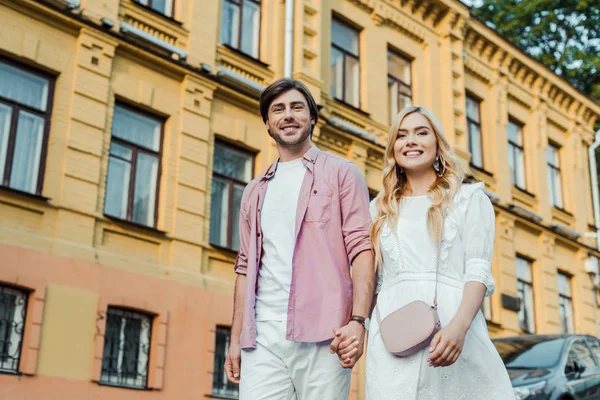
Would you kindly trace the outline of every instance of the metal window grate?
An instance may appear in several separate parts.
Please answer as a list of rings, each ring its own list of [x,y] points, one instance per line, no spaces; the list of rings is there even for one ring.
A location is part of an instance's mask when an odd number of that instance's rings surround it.
[[[125,309],[109,307],[107,313],[107,317],[101,377],[100,382],[104,384],[142,389],[147,387],[152,316]]]
[[[213,386],[212,394],[215,396],[231,399],[238,399],[239,395],[239,391],[238,386],[228,381],[224,369],[225,358],[229,347],[231,330],[227,327],[217,327],[216,332],[215,354],[214,359]]]
[[[27,305],[27,293],[21,290],[5,286],[0,286],[0,372],[18,373],[25,322]]]

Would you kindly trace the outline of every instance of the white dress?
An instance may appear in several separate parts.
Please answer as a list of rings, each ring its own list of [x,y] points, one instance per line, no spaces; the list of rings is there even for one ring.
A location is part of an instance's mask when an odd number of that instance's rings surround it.
[[[498,353],[489,338],[486,323],[482,313],[478,312],[468,331],[460,357],[452,366],[432,368],[427,364],[428,353],[427,348],[405,358],[396,357],[386,350],[382,340],[376,318],[372,318],[369,331],[366,361],[366,400],[506,400],[515,398],[508,374]],[[469,281],[482,282],[487,288],[486,296],[492,294],[495,287],[491,271],[495,225],[493,207],[482,189],[484,184],[464,185],[455,196],[454,203],[446,218],[440,256],[438,286],[438,312],[443,327],[449,323],[459,308],[465,283]],[[383,264],[378,271],[377,283],[378,305],[382,319],[395,310],[415,300],[422,300],[429,304],[433,302],[435,283],[435,250],[427,230],[426,217],[430,204],[428,196],[405,197],[401,203],[396,237],[385,223],[381,236]],[[375,203],[371,202],[371,214],[375,214]]]

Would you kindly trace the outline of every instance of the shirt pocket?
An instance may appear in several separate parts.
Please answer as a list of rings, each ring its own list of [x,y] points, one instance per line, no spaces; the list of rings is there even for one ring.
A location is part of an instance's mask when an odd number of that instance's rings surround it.
[[[331,217],[331,211],[332,193],[329,189],[316,187],[312,187],[305,217],[305,222],[319,222],[324,223],[329,221]]]

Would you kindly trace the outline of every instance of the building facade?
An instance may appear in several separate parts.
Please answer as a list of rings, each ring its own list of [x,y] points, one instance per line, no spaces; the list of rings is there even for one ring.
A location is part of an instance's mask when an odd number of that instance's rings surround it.
[[[229,338],[240,196],[245,185],[276,159],[277,152],[258,113],[258,93],[290,67],[292,76],[308,84],[320,107],[321,118],[312,138],[319,148],[350,158],[363,172],[373,195],[380,189],[383,149],[391,117],[407,104],[423,105],[439,115],[449,140],[474,179],[483,181],[497,213],[497,238],[493,270],[497,290],[482,307],[492,336],[568,332],[598,334],[597,249],[587,150],[594,140],[593,124],[600,114],[600,106],[512,45],[472,15],[467,7],[455,0],[81,0],[0,0],[0,295],[0,399],[148,399],[237,398],[237,388],[225,382],[222,365]],[[364,359],[353,371],[352,399],[364,398]]]

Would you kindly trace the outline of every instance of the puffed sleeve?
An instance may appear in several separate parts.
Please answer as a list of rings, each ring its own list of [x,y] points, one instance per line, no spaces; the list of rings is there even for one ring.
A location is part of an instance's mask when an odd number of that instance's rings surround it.
[[[375,294],[379,293],[382,287],[383,277],[383,265],[379,265],[377,268],[376,279]],[[374,221],[377,215],[377,212],[376,199],[374,199],[369,203],[369,208],[371,215],[372,220]]]
[[[487,289],[485,295],[490,296],[494,291],[494,281],[491,270],[491,264],[493,256],[495,233],[495,216],[492,204],[489,199],[481,189],[475,190],[468,200],[468,205],[465,214],[465,223],[463,237],[465,255],[464,278],[465,284],[470,281],[476,281],[485,285]]]

